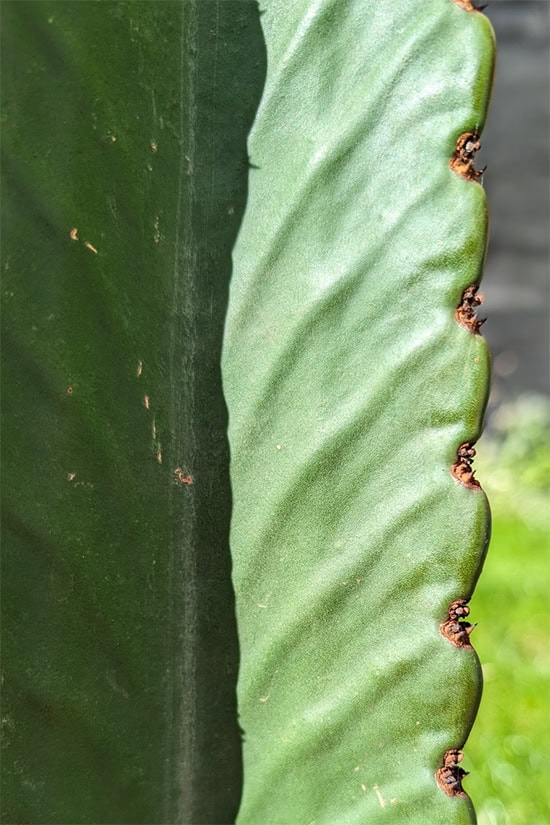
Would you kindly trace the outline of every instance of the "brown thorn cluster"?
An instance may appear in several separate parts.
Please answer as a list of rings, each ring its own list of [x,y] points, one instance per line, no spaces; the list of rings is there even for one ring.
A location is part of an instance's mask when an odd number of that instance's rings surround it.
[[[469,774],[458,765],[463,760],[463,753],[457,749],[451,749],[446,752],[443,758],[443,765],[436,772],[435,777],[438,785],[449,797],[466,797],[467,795],[462,786],[462,779]]]
[[[474,476],[475,472],[472,467],[472,465],[476,452],[473,446],[473,442],[466,442],[457,449],[457,461],[451,467],[451,473],[460,483],[469,488],[480,488],[480,484]]]
[[[464,132],[457,139],[455,151],[449,163],[450,167],[456,174],[465,179],[471,181],[479,181],[485,171],[486,167],[481,170],[475,170],[474,165],[475,157],[481,146],[479,135],[475,132]]]
[[[476,285],[471,285],[464,290],[460,303],[455,312],[455,317],[458,322],[469,331],[475,334],[479,334],[479,330],[486,320],[485,318],[479,319],[476,314],[476,310],[483,302],[483,295],[477,293],[479,287]]]
[[[471,648],[469,637],[475,627],[472,623],[462,620],[469,615],[470,610],[465,599],[462,599],[452,602],[448,609],[448,619],[440,627],[440,631],[443,636],[455,646],[461,648]]]

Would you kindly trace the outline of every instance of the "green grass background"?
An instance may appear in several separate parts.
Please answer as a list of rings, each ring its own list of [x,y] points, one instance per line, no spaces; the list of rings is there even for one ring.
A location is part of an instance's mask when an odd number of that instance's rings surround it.
[[[549,516],[550,462],[548,401],[531,397],[505,407],[497,414],[492,433],[479,444],[478,475],[490,499],[493,512],[493,532],[487,560],[471,604],[471,621],[479,623],[472,638],[483,666],[484,688],[480,711],[465,750],[464,768],[471,772],[464,784],[476,807],[479,825],[550,825],[550,545]]]

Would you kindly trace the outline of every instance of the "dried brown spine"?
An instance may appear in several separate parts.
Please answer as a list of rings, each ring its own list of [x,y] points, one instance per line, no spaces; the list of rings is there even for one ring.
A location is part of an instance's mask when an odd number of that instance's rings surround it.
[[[443,758],[443,764],[436,772],[435,777],[438,785],[449,797],[468,797],[462,786],[462,779],[469,774],[458,765],[463,760],[463,753],[457,749],[451,749],[446,752]]]
[[[459,176],[469,181],[479,182],[482,176],[485,171],[486,167],[481,170],[476,170],[474,167],[475,156],[481,147],[479,136],[476,132],[464,132],[458,138],[456,144],[455,151],[449,163],[451,169]]]
[[[462,620],[469,615],[470,610],[465,599],[462,599],[452,602],[448,609],[448,618],[440,627],[441,634],[456,647],[472,649],[472,645],[470,644],[469,637],[475,627],[472,623]]]
[[[465,10],[469,12],[481,12],[487,7],[487,3],[479,6],[475,6],[470,0],[453,0],[455,3]]]
[[[480,488],[480,484],[475,477],[475,472],[472,467],[473,460],[476,454],[473,444],[475,442],[466,442],[457,449],[457,461],[451,467],[451,474],[464,486],[470,488]]]
[[[482,294],[477,294],[478,289],[478,285],[471,285],[465,289],[462,295],[461,302],[455,312],[455,317],[458,322],[470,332],[478,335],[481,327],[487,319],[478,319],[476,312],[477,308],[482,304],[484,299]]]

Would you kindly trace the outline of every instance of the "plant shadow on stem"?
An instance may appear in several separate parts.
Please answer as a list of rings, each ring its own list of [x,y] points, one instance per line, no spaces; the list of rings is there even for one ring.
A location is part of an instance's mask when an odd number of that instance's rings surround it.
[[[231,502],[227,432],[227,412],[222,390],[220,364],[223,332],[232,267],[231,254],[245,208],[249,167],[246,141],[263,88],[266,66],[266,56],[257,3],[240,0],[202,1],[195,4],[197,39],[201,49],[196,52],[196,131],[192,181],[191,248],[182,251],[182,263],[188,262],[197,291],[197,305],[193,309],[196,328],[195,407],[190,420],[197,423],[194,467],[203,492],[196,501],[196,625],[199,638],[196,648],[197,695],[194,712],[195,742],[193,757],[196,761],[189,775],[196,788],[187,787],[188,798],[196,800],[187,814],[191,823],[221,823],[233,808],[236,816],[242,785],[241,733],[237,723],[236,690],[239,656],[229,545]]]

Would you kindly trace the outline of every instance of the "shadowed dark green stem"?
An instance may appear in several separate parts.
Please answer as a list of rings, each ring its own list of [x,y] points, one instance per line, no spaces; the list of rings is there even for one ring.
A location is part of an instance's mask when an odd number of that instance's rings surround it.
[[[241,759],[235,700],[238,653],[228,542],[231,503],[225,409],[219,363],[233,246],[246,202],[248,167],[246,138],[263,85],[265,54],[256,2],[16,2],[3,4],[3,369],[3,714],[2,821],[13,823],[229,823],[235,816],[241,794]]]

